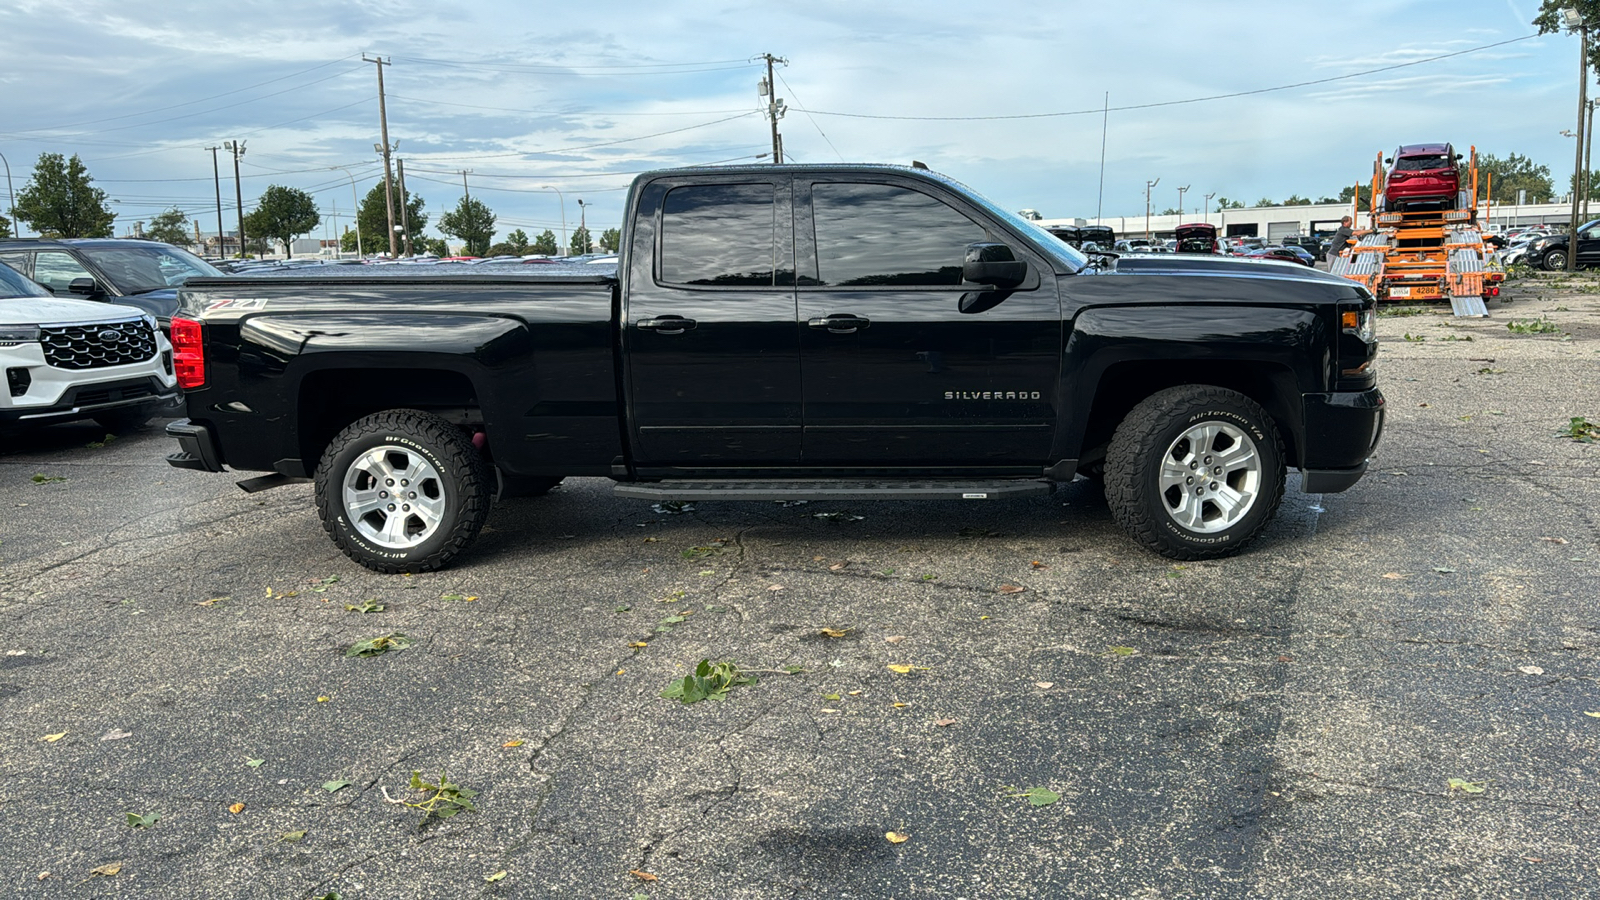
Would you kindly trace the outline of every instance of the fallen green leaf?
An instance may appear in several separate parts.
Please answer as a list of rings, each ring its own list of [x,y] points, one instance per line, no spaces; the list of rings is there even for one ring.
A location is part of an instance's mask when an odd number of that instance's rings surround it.
[[[1043,787],[1033,787],[1025,790],[1016,796],[1026,797],[1031,805],[1035,807],[1047,806],[1056,803],[1061,799],[1059,794]]]
[[[1488,781],[1476,782],[1469,782],[1463,779],[1455,777],[1448,778],[1448,786],[1450,790],[1459,790],[1470,794],[1483,793],[1486,789]]]
[[[41,473],[37,473],[30,478],[33,484],[41,484],[60,483],[69,480],[65,477],[55,476],[48,476]]]
[[[681,682],[674,683],[659,695],[666,699],[676,699],[686,705],[703,700],[724,701],[732,687],[758,684],[757,676],[742,674],[732,661],[711,665],[708,659],[702,659],[693,673],[684,677]]]
[[[152,813],[143,815],[131,812],[125,813],[127,819],[127,823],[130,827],[139,828],[152,826],[162,818],[161,813]]]
[[[259,768],[266,760],[257,758],[258,759],[247,759],[245,765],[252,768]]]
[[[306,830],[283,832],[278,838],[279,842],[286,842],[293,843],[302,840],[307,834]]]
[[[508,873],[506,870],[501,870],[491,875],[485,876],[484,880],[489,883],[494,883],[500,881],[506,877]]]
[[[354,605],[346,604],[344,608],[348,611],[363,614],[381,612],[385,610],[386,606],[371,600],[366,600],[358,605]]]
[[[402,650],[411,645],[412,641],[408,636],[396,632],[355,643],[345,653],[345,657],[370,657],[379,655],[386,652]]]
[[[332,780],[322,784],[322,789],[329,793],[333,793],[347,787],[352,783],[347,780]]]
[[[1135,648],[1122,646],[1114,646],[1109,648],[1107,652],[1110,654],[1122,657],[1128,657],[1134,655],[1138,652]]]

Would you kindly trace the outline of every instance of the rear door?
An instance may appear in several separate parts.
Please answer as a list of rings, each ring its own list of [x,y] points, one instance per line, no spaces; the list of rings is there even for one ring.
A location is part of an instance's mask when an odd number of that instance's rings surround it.
[[[631,243],[622,332],[635,460],[642,474],[681,474],[695,469],[779,468],[799,463],[801,436],[801,401],[798,336],[796,325],[791,188],[788,176],[729,175],[726,181],[710,182],[704,177],[652,181],[641,189]]]
[[[801,178],[797,187],[798,300],[805,417],[803,458],[808,468],[1037,471],[1047,455],[1054,426],[1063,331],[1054,278],[1048,265],[958,197],[908,178],[904,183],[869,183],[842,175]],[[961,279],[967,244],[987,240],[1005,241],[1033,268],[1029,281],[1013,292],[985,292]]]

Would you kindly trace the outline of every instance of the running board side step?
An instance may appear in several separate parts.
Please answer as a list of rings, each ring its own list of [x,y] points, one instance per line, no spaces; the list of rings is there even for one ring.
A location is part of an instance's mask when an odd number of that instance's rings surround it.
[[[708,481],[674,480],[620,483],[615,486],[614,493],[618,497],[659,501],[726,500],[761,501],[806,500],[987,500],[1050,494],[1055,486],[1053,482],[1041,479],[1006,479],[950,481],[930,480],[908,481],[775,480],[771,481]]]

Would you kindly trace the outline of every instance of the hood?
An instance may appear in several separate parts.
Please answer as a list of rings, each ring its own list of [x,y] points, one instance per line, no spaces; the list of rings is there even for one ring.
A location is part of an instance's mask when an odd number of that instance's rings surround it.
[[[0,299],[0,325],[43,325],[123,321],[143,316],[146,311],[133,307],[92,301],[69,299],[25,297]]]
[[[159,320],[169,320],[179,308],[178,295],[178,287],[169,287],[132,295],[114,297],[116,304],[132,307],[155,316]]]

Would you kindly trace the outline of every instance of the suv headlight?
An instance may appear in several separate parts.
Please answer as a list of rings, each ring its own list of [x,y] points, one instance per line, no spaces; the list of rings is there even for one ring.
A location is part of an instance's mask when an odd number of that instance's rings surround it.
[[[0,347],[7,346],[13,346],[25,343],[37,343],[42,335],[38,325],[0,325]]]

